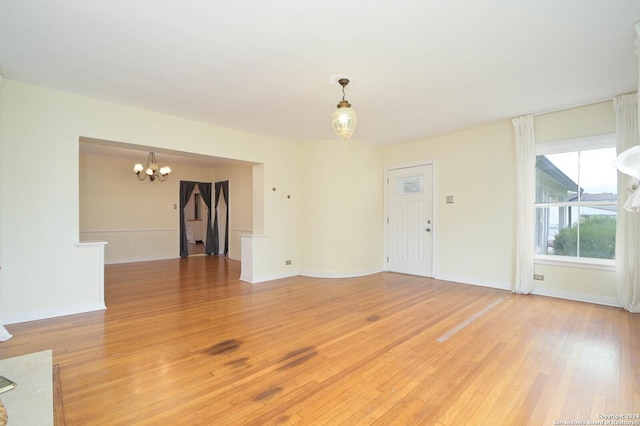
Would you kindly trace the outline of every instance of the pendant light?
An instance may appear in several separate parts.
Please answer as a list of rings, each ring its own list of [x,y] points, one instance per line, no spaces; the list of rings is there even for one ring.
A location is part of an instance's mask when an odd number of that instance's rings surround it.
[[[357,113],[351,108],[351,104],[345,99],[345,86],[349,83],[349,79],[345,78],[342,78],[337,81],[342,87],[343,94],[342,99],[337,106],[338,109],[333,113],[332,122],[333,127],[337,135],[344,140],[348,140],[354,132],[357,122]]]

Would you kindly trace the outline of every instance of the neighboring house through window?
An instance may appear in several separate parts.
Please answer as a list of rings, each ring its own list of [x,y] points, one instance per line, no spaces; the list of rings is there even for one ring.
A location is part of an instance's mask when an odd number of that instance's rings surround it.
[[[536,260],[608,265],[612,266],[615,255],[615,237],[617,206],[617,170],[611,165],[616,158],[615,135],[599,135],[593,137],[563,141],[543,143],[536,146],[536,228],[535,232]]]

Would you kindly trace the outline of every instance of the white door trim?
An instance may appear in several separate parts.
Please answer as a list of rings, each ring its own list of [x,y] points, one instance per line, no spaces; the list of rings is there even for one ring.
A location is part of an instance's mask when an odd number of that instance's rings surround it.
[[[433,174],[432,181],[432,195],[433,201],[432,206],[433,210],[432,245],[432,277],[437,277],[437,259],[438,253],[436,249],[438,238],[438,228],[439,226],[437,202],[438,197],[437,194],[437,165],[435,160],[426,160],[424,161],[387,166],[385,166],[384,172],[384,213],[383,217],[384,235],[383,258],[383,270],[389,272],[389,265],[387,260],[389,255],[389,225],[386,220],[389,216],[389,172],[392,170],[431,165]]]

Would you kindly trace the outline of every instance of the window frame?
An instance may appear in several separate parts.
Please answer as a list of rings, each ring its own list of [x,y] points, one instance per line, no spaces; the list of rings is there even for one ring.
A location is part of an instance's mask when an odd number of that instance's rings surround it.
[[[535,150],[536,158],[541,155],[548,155],[597,149],[616,147],[616,137],[615,133],[608,133],[577,138],[567,139],[536,143]],[[566,266],[613,271],[615,268],[615,259],[604,259],[581,257],[542,254],[534,253],[534,262],[537,264]],[[584,202],[538,203],[534,198],[533,203],[533,208],[536,213],[538,208],[565,206],[585,206]],[[589,206],[606,205],[611,205],[612,203],[608,201],[597,201],[595,202],[589,202]],[[534,182],[536,172],[534,166]]]

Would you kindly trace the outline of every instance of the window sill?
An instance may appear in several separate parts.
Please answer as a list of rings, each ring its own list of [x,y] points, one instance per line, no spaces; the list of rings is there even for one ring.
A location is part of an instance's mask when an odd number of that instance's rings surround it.
[[[610,271],[615,271],[615,260],[605,259],[589,259],[560,256],[554,256],[536,255],[534,261],[535,264],[559,266],[577,268],[592,269]]]

